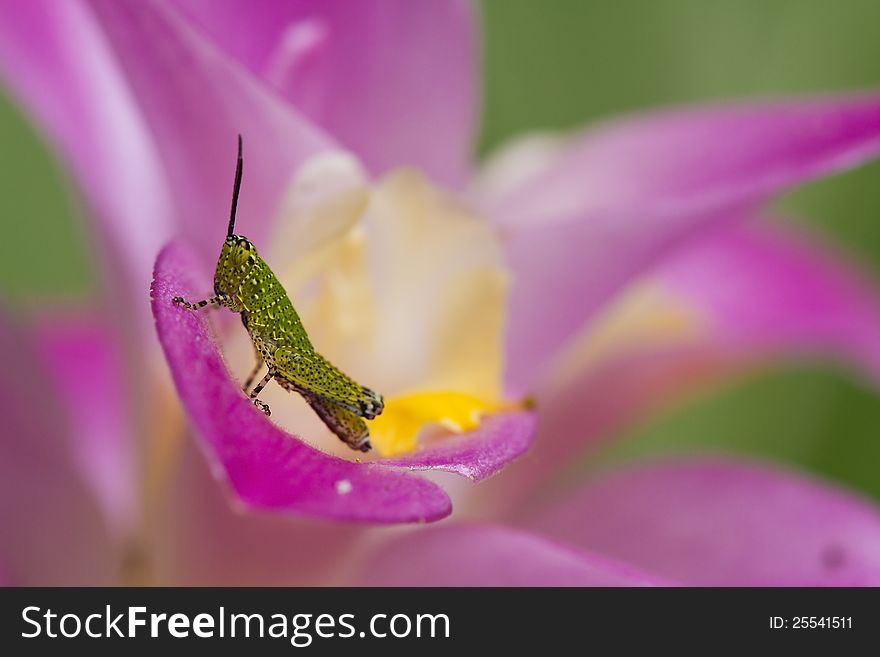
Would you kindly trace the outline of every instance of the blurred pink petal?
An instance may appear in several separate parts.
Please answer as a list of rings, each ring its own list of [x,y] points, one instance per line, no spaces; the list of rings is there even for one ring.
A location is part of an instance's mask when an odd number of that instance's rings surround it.
[[[504,481],[493,482],[502,503],[513,504],[570,459],[627,429],[667,402],[704,391],[706,384],[782,358],[823,357],[843,360],[880,384],[880,296],[865,278],[808,239],[778,225],[734,225],[710,234],[661,264],[643,280],[669,290],[673,298],[692,308],[698,320],[698,331],[681,343],[632,345],[601,358],[540,398],[538,437],[527,461],[513,465]]]
[[[376,465],[360,464],[325,454],[279,429],[247,399],[225,366],[204,315],[182,309],[171,302],[173,296],[195,297],[207,286],[194,284],[198,268],[192,255],[181,246],[172,244],[161,252],[157,261],[152,291],[153,307],[158,333],[182,401],[202,438],[201,444],[217,478],[227,479],[241,502],[252,509],[291,512],[327,518],[392,523],[436,520],[451,513],[451,503],[444,491],[429,481]]]
[[[15,585],[107,585],[117,574],[119,559],[111,543],[101,510],[81,475],[72,446],[68,441],[66,417],[40,370],[37,359],[31,352],[23,334],[11,327],[4,317],[0,317],[0,360],[4,364],[0,382],[0,401],[3,426],[0,436],[0,560],[7,583]]]
[[[451,472],[479,481],[499,472],[506,465],[523,454],[532,444],[535,433],[536,416],[531,410],[501,414],[484,419],[480,427],[473,431],[444,439],[433,444],[427,445],[414,454],[383,460],[383,465],[405,467],[417,470],[439,470]]]
[[[351,2],[343,0],[312,0],[284,3],[205,2],[201,0],[174,0],[183,13],[239,61],[362,159],[374,176],[404,165],[420,167],[437,182],[458,187],[469,173],[472,141],[476,121],[478,60],[474,20],[470,5],[462,0]]]
[[[215,258],[228,216],[234,167],[236,134],[244,136],[246,181],[241,196],[239,219],[241,230],[259,243],[273,217],[281,194],[295,169],[307,158],[332,146],[332,142],[317,128],[272,93],[250,73],[193,28],[165,1],[127,2],[93,0],[89,1],[137,101],[139,110],[150,127],[163,164],[174,205],[176,227],[206,257]]]
[[[592,553],[568,547],[534,534],[508,528],[484,525],[456,525],[452,524],[409,533],[402,537],[384,544],[367,561],[358,584],[369,586],[638,586],[669,585],[668,581]]]
[[[119,285],[118,295],[128,306],[132,288],[140,294],[148,286],[154,255],[174,230],[165,179],[150,137],[124,79],[89,8],[76,0],[60,3],[49,0],[0,0],[0,75],[66,161],[67,168],[82,189],[93,212],[100,246],[114,249],[113,255],[99,251],[104,266],[110,265],[123,274],[124,282],[108,276],[102,282],[103,286]],[[140,303],[126,318],[130,322],[132,312],[141,312],[141,321],[149,318],[146,308]]]
[[[876,156],[880,148],[880,95],[861,95],[795,98],[761,103],[748,102],[665,110],[614,120],[575,136],[512,190],[492,200],[493,216],[507,226],[578,219],[592,213],[635,211],[657,216],[702,214],[763,201],[785,187],[851,167]]]
[[[837,356],[845,359],[880,383],[880,292],[868,279],[845,264],[846,260],[786,226],[767,224],[760,226],[742,226],[731,228],[699,243],[699,247],[688,249],[658,269],[656,277],[661,284],[670,288],[674,295],[708,315],[714,345],[717,349],[757,359],[762,355],[772,356],[783,350],[787,356]]]
[[[692,585],[821,586],[833,585],[876,586],[880,583],[880,512],[876,506],[849,494],[805,477],[760,466],[726,461],[693,460],[630,467],[591,482],[575,495],[550,508],[537,509],[530,526],[557,539],[631,563],[640,568]]]
[[[518,391],[534,384],[542,366],[558,347],[591,317],[608,296],[645,267],[710,226],[744,217],[741,212],[788,186],[853,166],[880,153],[880,97],[864,96],[787,101],[762,105],[733,105],[668,112],[620,121],[588,132],[553,150],[542,165],[517,178],[517,184],[484,201],[489,214],[508,237],[508,257],[516,277],[512,292],[509,349],[511,383]]]
[[[60,398],[59,402],[70,421],[71,444],[70,449],[84,479],[90,484],[110,526],[119,537],[130,535],[138,521],[141,482],[136,462],[136,438],[129,398],[131,382],[125,380],[119,353],[118,338],[100,315],[82,313],[75,315],[68,313],[42,317],[35,331],[35,341],[43,364]]]

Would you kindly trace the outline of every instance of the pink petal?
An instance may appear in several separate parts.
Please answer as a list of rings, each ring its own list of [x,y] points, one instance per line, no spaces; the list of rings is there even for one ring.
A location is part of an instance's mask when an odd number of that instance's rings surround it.
[[[461,185],[469,169],[471,143],[476,121],[478,68],[475,27],[470,5],[459,0],[356,2],[334,0],[249,4],[228,0],[216,2],[176,0],[182,12],[224,49],[360,157],[374,175],[402,165],[419,166],[436,180],[449,185]]]
[[[237,133],[244,136],[245,170],[239,213],[239,231],[258,240],[272,219],[281,194],[295,169],[311,156],[333,146],[323,133],[285,104],[163,2],[117,2],[113,0],[89,0],[98,22],[104,31],[160,152],[175,206],[177,224],[191,242],[213,259],[223,238],[228,217],[235,160],[235,142]]]
[[[363,539],[375,532],[387,532],[386,527],[370,528],[360,524],[327,522],[268,513],[243,513],[229,504],[228,496],[211,474],[205,460],[193,441],[186,441],[164,493],[165,504],[157,515],[157,524],[154,533],[156,561],[153,570],[156,584],[182,586],[256,586],[324,586],[344,584],[348,568],[364,550]]]
[[[711,318],[713,347],[734,355],[741,354],[755,359],[764,354],[771,356],[781,350],[800,355],[830,355],[845,358],[880,383],[880,290],[827,248],[783,226],[742,226],[729,229],[700,242],[698,247],[687,250],[656,271],[657,280],[686,302]]]
[[[699,332],[682,343],[631,345],[626,351],[611,353],[540,398],[538,436],[527,461],[512,466],[503,480],[489,483],[493,490],[482,490],[482,498],[494,497],[498,503],[514,504],[574,457],[627,429],[661,406],[704,389],[708,383],[781,358],[832,357],[845,360],[876,381],[880,379],[880,295],[862,276],[809,240],[777,225],[737,225],[708,235],[662,264],[642,281],[665,287],[696,314]]]
[[[242,503],[252,508],[348,520],[392,523],[436,520],[450,513],[452,504],[443,490],[426,480],[373,465],[359,464],[322,453],[276,427],[244,395],[226,368],[204,315],[184,310],[170,302],[173,296],[195,297],[208,287],[195,284],[197,268],[194,257],[180,245],[172,244],[161,252],[157,261],[152,291],[153,307],[158,333],[181,398],[202,439],[201,443],[216,476],[226,478]],[[197,278],[209,281],[206,275]]]
[[[0,317],[0,360],[4,365],[0,381],[0,414],[3,418],[3,429],[0,433],[0,562],[6,582],[15,585],[108,585],[116,574],[119,559],[108,534],[102,514],[80,472],[68,439],[65,412],[59,406],[23,334],[12,327],[4,317]]]
[[[875,505],[800,475],[775,471],[769,467],[722,461],[695,460],[633,467],[600,478],[554,508],[538,510],[529,524],[552,537],[610,556],[690,585],[877,586],[880,582],[880,513]]]
[[[532,385],[542,365],[572,333],[591,317],[608,296],[660,255],[671,251],[706,228],[738,217],[730,212],[759,203],[785,187],[837,171],[874,157],[880,150],[880,98],[873,96],[797,100],[760,105],[735,105],[667,112],[610,124],[576,137],[519,177],[516,185],[485,201],[488,212],[509,237],[508,258],[517,277],[513,291],[509,345],[512,384],[519,389]]]
[[[468,433],[445,439],[434,444],[426,446],[414,454],[381,461],[383,465],[404,467],[416,470],[439,470],[453,472],[476,481],[482,480],[500,471],[506,465],[523,454],[531,445],[534,439],[536,418],[534,413],[525,411],[502,414],[486,418],[478,429]]]
[[[165,178],[147,129],[140,119],[136,105],[89,8],[76,0],[68,2],[0,0],[0,76],[61,154],[92,208],[101,245],[116,250],[112,257],[101,252],[102,264],[120,272],[106,278],[105,287],[116,286],[117,301],[127,304],[134,290],[146,289],[155,254],[174,230]],[[133,313],[141,312],[140,320],[149,319],[143,303],[125,313],[129,322]]]
[[[34,337],[44,367],[59,393],[61,405],[71,424],[71,449],[82,476],[90,485],[107,518],[108,523],[119,537],[130,535],[138,519],[140,482],[136,459],[136,436],[127,394],[130,384],[126,382],[119,357],[120,348],[117,337],[110,330],[106,319],[96,314],[76,314],[57,314],[41,318]]]
[[[393,542],[382,544],[372,558],[368,559],[359,583],[368,586],[638,586],[667,585],[667,581],[612,560],[566,546],[529,533],[507,528],[482,525],[446,525],[409,533]]]

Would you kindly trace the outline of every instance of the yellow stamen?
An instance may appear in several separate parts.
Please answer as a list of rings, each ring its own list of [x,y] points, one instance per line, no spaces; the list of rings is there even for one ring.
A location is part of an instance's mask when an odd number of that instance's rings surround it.
[[[419,436],[423,429],[433,428],[455,433],[464,433],[478,428],[482,419],[486,415],[510,408],[508,403],[489,401],[459,392],[443,391],[439,392],[420,392],[403,395],[386,400],[384,412],[370,423],[370,440],[377,453],[385,457],[398,455],[414,451],[418,446]]]

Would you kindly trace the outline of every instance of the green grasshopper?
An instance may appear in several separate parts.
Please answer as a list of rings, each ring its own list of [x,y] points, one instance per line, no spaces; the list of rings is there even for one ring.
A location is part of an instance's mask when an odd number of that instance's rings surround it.
[[[373,419],[383,411],[384,403],[381,395],[358,384],[316,352],[291,301],[277,278],[248,239],[233,233],[243,170],[242,139],[238,136],[238,154],[228,231],[221,250],[214,277],[214,296],[193,304],[176,295],[171,301],[191,310],[197,310],[209,305],[226,307],[239,314],[255,348],[257,364],[242,388],[246,393],[264,365],[269,369],[262,379],[249,393],[249,399],[267,415],[271,413],[267,404],[258,399],[258,395],[273,377],[285,390],[298,392],[334,434],[354,450],[370,451],[369,431],[364,419]]]

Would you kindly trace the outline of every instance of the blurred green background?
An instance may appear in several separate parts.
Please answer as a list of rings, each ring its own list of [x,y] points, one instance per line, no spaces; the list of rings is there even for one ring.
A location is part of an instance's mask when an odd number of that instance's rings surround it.
[[[485,0],[481,3],[484,40],[484,119],[478,150],[482,155],[512,136],[534,129],[571,129],[598,118],[654,106],[742,97],[859,89],[880,85],[880,3],[875,0],[715,0],[633,0],[593,2],[582,0]],[[708,390],[694,402],[653,419],[602,455],[605,460],[676,450],[724,449],[786,462],[842,482],[880,499],[880,402],[853,374],[821,364],[796,364]],[[0,94],[0,182],[6,239],[0,241],[0,295],[16,306],[51,299],[61,303],[89,297],[95,277],[72,188],[57,162],[9,99]],[[824,233],[880,278],[880,162],[797,190],[778,202],[802,222]]]

